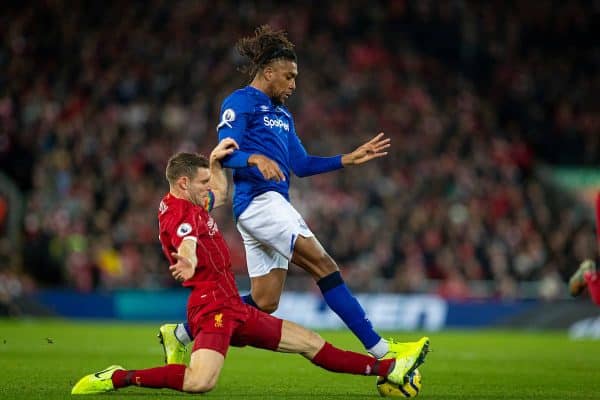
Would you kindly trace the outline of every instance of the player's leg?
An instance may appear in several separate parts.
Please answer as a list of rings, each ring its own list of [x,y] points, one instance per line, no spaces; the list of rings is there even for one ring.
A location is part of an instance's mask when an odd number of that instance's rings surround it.
[[[375,331],[364,310],[358,301],[349,290],[342,278],[337,265],[314,236],[308,237],[300,236],[296,239],[292,262],[312,274],[327,304],[344,322],[363,344],[367,351],[378,358],[384,357],[390,350],[390,343],[384,339]]]
[[[333,372],[362,375],[399,376],[409,373],[425,360],[426,350],[422,356],[418,348],[414,348],[411,360],[407,357],[402,357],[379,360],[369,356],[339,349],[327,342],[318,334],[295,323],[277,318],[255,309],[249,307],[248,316],[245,323],[235,332],[232,338],[232,344],[240,346],[249,345],[254,347],[283,352],[300,354],[312,361],[315,365]]]
[[[314,332],[292,322],[284,320],[282,324],[282,330],[280,342],[277,349],[278,352],[293,353],[300,354],[311,361],[314,364],[320,367],[333,372],[354,374],[361,375],[371,375],[386,376],[392,371],[396,361],[392,358],[379,360],[370,356],[349,351],[339,349],[324,340],[321,336]]]
[[[397,355],[393,358],[378,359],[354,352],[340,349],[327,342],[314,332],[292,322],[283,320],[281,339],[277,351],[284,352],[300,353],[315,365],[333,372],[346,373],[360,375],[372,375],[385,377],[389,380],[398,384],[402,384],[405,377],[414,371],[417,367],[423,363],[428,352],[428,338],[423,338],[418,342],[413,343],[402,355]]]
[[[73,388],[72,394],[87,394],[104,392],[134,385],[143,387],[156,388],[169,388],[180,391],[203,392],[211,390],[214,386],[223,364],[223,360],[229,345],[231,334],[236,325],[235,319],[227,319],[227,323],[222,321],[223,313],[219,317],[219,324],[216,323],[216,315],[201,313],[202,305],[188,309],[188,318],[190,322],[192,332],[196,338],[189,368],[182,364],[170,364],[165,366],[147,369],[135,370],[125,370],[118,366],[114,366],[104,371],[84,377]]]
[[[183,382],[183,391],[193,393],[204,393],[210,391],[215,387],[224,363],[224,355],[218,351],[210,349],[198,349],[192,353],[190,361],[190,366],[187,370]]]
[[[272,313],[277,310],[287,274],[287,269],[275,268],[270,270],[267,274],[260,276],[256,276],[250,277],[251,283],[251,293],[243,297],[244,302],[267,313]],[[287,265],[287,261],[281,257],[276,258],[282,258]]]
[[[273,244],[277,243],[279,247],[286,247],[289,254],[291,254],[291,247],[289,223],[286,218],[285,201],[279,194],[274,194],[269,192],[257,197],[238,219],[237,228],[243,240],[245,249],[248,272],[251,282],[251,293],[243,297],[244,302],[265,312],[272,313],[277,309],[287,274],[288,260]],[[274,213],[281,217],[276,220],[272,217]],[[277,211],[283,207],[283,211]]]
[[[188,305],[188,320],[191,334],[195,337],[188,371],[183,383],[183,390],[187,392],[202,393],[212,390],[216,385],[219,376],[230,344],[233,333],[241,323],[242,319],[235,311],[238,304],[245,306],[237,297],[225,302],[218,301],[221,306],[217,307],[210,303],[203,302],[195,303],[191,295]],[[207,307],[212,311],[206,313]]]
[[[416,342],[396,342],[392,340],[385,340],[375,331],[364,310],[358,301],[353,295],[342,279],[337,265],[314,236],[310,237],[299,236],[295,243],[292,262],[311,273],[315,278],[327,304],[345,323],[363,344],[369,353],[378,358],[394,355],[402,357],[410,357],[418,349],[419,353],[428,352],[429,338],[423,338]]]
[[[190,368],[180,364],[172,364],[154,368],[135,370],[126,370],[119,366],[112,366],[102,371],[85,376],[72,388],[72,394],[93,394],[106,392],[130,386],[136,386],[150,388],[167,388],[192,393],[204,393],[214,389],[224,362],[224,357],[220,352],[209,349],[198,349],[191,356]]]
[[[115,365],[101,371],[86,376],[80,379],[75,385],[72,390],[71,394],[93,394],[107,392],[132,385],[153,388],[170,388],[175,390],[182,391],[183,389],[184,376],[187,370],[185,365],[173,364],[154,368],[138,370],[126,370],[120,366]]]

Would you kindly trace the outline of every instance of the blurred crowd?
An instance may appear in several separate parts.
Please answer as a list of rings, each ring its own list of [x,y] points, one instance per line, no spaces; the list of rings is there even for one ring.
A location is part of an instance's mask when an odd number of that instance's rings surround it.
[[[304,1],[281,2],[203,1],[73,2],[50,0],[39,2],[12,2],[0,14],[0,170],[14,180],[25,195],[21,251],[0,273],[16,278],[25,272],[41,286],[67,286],[81,291],[122,288],[158,288],[174,286],[157,240],[157,205],[168,189],[163,170],[170,154],[181,150],[207,152],[216,144],[219,104],[228,93],[248,82],[237,70],[243,61],[233,48],[237,39],[265,22],[288,31],[299,55],[298,89],[289,102],[300,138],[310,153],[326,156],[349,151],[382,130],[393,140],[388,157],[351,169],[292,181],[292,200],[325,247],[339,263],[349,284],[357,291],[434,292],[455,299],[485,296],[518,297],[521,282],[540,282],[538,296],[550,299],[562,295],[564,281],[582,258],[595,255],[594,228],[584,208],[537,176],[540,163],[596,165],[600,159],[600,118],[598,108],[600,50],[592,28],[600,9],[598,1],[490,2],[462,1],[331,1],[308,7]],[[216,219],[231,247],[235,272],[245,274],[243,247],[228,207],[218,210]],[[482,292],[472,283],[488,281]]]

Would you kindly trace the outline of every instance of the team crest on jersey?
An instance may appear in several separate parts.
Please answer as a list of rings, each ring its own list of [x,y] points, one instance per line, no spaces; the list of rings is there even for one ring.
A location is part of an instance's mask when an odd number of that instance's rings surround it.
[[[207,222],[208,232],[210,236],[212,236],[218,231],[218,227],[212,216],[209,216],[209,218]]]
[[[214,319],[214,327],[218,328],[222,328],[223,326],[223,314],[221,313],[217,313],[219,314],[215,314]]]
[[[190,224],[188,223],[182,223],[177,229],[177,234],[179,237],[183,237],[189,234],[192,230],[192,228]]]
[[[217,127],[217,129],[219,129],[224,126],[226,126],[230,128],[232,128],[231,122],[235,121],[236,115],[233,109],[230,108],[225,110],[224,111],[222,115],[221,120]]]

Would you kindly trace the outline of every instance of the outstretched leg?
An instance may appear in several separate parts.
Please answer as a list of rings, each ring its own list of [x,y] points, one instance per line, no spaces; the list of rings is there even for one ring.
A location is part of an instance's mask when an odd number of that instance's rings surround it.
[[[73,388],[71,394],[75,395],[86,394],[95,394],[112,391],[120,388],[133,385],[152,388],[169,388],[180,391],[183,391],[184,375],[188,372],[185,365],[172,364],[154,368],[138,370],[126,370],[122,367],[117,365],[110,366],[104,370],[85,376],[78,381]]]
[[[369,353],[378,358],[384,357],[390,350],[389,343],[375,331],[364,310],[360,304],[350,291],[343,280],[336,263],[326,252],[316,238],[299,236],[295,243],[292,262],[310,273],[316,281],[328,306],[335,312],[362,343]]]
[[[249,317],[232,338],[232,345],[242,346],[246,345],[281,352],[300,354],[311,361],[315,365],[333,372],[361,375],[375,375],[384,377],[398,384],[403,383],[404,377],[423,363],[428,351],[429,339],[423,338],[417,342],[406,344],[405,351],[393,358],[377,359],[370,356],[350,351],[341,350],[328,343],[318,334],[295,323],[277,318],[249,307]]]
[[[107,392],[130,386],[135,386],[160,389],[165,388],[191,393],[206,393],[215,387],[224,362],[224,356],[220,352],[209,349],[198,349],[192,354],[189,368],[181,364],[172,364],[154,368],[135,370],[126,370],[120,366],[115,365],[93,374],[88,375],[79,380],[72,390],[72,394],[94,394]]]

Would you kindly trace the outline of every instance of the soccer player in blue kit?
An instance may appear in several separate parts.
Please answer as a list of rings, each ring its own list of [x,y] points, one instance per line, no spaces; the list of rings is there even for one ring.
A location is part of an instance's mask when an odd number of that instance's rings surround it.
[[[251,293],[243,297],[245,302],[271,314],[277,309],[290,261],[311,274],[319,287],[327,304],[344,322],[374,358],[382,358],[387,354],[406,355],[406,362],[413,364],[415,368],[423,362],[429,348],[429,340],[426,336],[415,342],[402,343],[384,339],[374,330],[362,307],[343,281],[337,265],[315,237],[301,216],[290,203],[288,191],[291,173],[302,177],[333,171],[348,166],[361,164],[386,155],[391,142],[382,132],[350,153],[331,157],[318,157],[307,154],[295,131],[293,118],[284,103],[295,89],[298,70],[294,46],[283,31],[274,31],[268,25],[256,29],[254,36],[242,38],[237,43],[238,51],[250,61],[247,70],[252,79],[249,85],[232,93],[223,102],[218,127],[219,141],[229,136],[239,144],[239,148],[223,160],[224,167],[233,169],[234,192],[233,199],[233,212],[245,246],[248,270],[251,281]],[[173,362],[182,355],[179,341],[185,344],[191,341],[184,324],[166,324],[161,327],[159,335],[164,346],[167,362]]]

